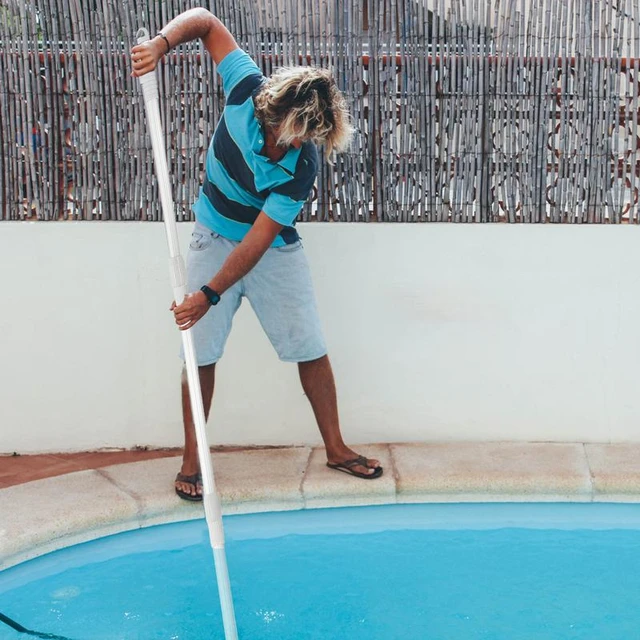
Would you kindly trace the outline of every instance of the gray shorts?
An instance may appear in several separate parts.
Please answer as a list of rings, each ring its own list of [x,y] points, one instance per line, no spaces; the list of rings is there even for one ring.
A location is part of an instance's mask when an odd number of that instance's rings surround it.
[[[305,362],[322,357],[327,353],[319,318],[309,268],[301,241],[286,246],[268,249],[258,263],[248,274],[222,295],[219,303],[211,308],[192,328],[198,366],[203,366],[217,362],[222,356],[231,327],[233,318],[244,297],[248,299],[269,339],[281,360],[289,362]],[[239,243],[225,238],[196,222],[187,257],[187,289],[191,292],[198,291],[202,285],[207,284],[220,269],[228,256]]]

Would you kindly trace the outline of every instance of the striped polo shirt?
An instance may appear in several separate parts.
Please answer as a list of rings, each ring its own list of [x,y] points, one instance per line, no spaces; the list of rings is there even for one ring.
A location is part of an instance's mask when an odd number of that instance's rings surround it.
[[[256,118],[253,98],[265,80],[255,62],[241,49],[234,49],[219,63],[217,70],[222,80],[226,103],[208,149],[206,161],[206,176],[193,208],[197,221],[224,237],[236,241],[242,240],[261,211],[284,227],[271,246],[276,247],[296,242],[299,238],[294,226],[296,219],[315,182],[318,166],[318,153],[314,143],[307,141],[298,149],[290,148],[281,160],[276,162],[260,154],[265,142],[264,130]]]

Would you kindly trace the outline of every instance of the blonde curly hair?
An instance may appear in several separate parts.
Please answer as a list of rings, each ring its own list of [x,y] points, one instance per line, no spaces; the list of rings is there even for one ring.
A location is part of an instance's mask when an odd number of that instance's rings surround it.
[[[339,152],[346,150],[350,143],[353,132],[349,110],[343,94],[338,88],[330,71],[314,67],[280,67],[263,85],[254,99],[256,116],[261,123],[276,133],[278,145],[289,146],[295,138],[305,141],[310,140],[325,147],[325,154],[328,162],[334,151]]]

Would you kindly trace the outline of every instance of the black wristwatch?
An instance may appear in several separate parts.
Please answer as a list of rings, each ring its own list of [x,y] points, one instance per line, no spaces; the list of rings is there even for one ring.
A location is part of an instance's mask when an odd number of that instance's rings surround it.
[[[205,295],[209,301],[212,306],[216,305],[220,301],[221,297],[218,293],[205,284],[200,289]]]

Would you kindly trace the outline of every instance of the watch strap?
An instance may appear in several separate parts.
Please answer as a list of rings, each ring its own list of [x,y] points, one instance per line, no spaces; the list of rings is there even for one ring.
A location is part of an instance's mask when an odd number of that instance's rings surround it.
[[[206,285],[203,285],[200,289],[205,295],[209,301],[212,306],[215,306],[220,301],[221,297],[217,292]]]

